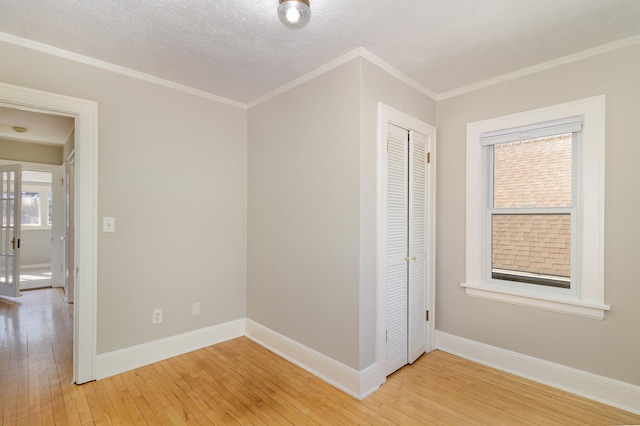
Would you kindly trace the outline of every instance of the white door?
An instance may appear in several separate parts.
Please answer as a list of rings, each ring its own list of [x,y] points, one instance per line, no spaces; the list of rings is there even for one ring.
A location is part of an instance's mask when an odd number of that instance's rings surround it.
[[[12,297],[20,296],[20,257],[21,191],[21,174],[20,165],[0,166],[0,187],[2,188],[1,223],[0,248],[0,295]]]
[[[75,235],[74,231],[75,211],[74,201],[75,197],[75,153],[72,153],[68,158],[65,169],[65,188],[64,192],[65,196],[65,254],[64,280],[65,298],[68,303],[74,303],[75,281]]]
[[[387,302],[386,317],[386,376],[408,363],[408,347],[407,343],[408,331],[407,313],[408,295],[407,289],[408,277],[408,196],[409,192],[408,183],[409,170],[408,165],[409,146],[408,141],[409,131],[390,124],[387,139],[387,254],[386,297]]]
[[[427,231],[427,137],[417,132],[407,130],[389,123],[387,138],[387,177],[386,181],[387,219],[386,251],[387,255],[386,276],[386,376],[408,363],[413,363],[426,349],[425,313],[426,309]]]
[[[427,136],[414,131],[410,131],[409,144],[409,192],[408,263],[408,362],[412,363],[426,352],[426,337],[425,314],[426,310],[427,234],[427,175],[426,171],[427,163]]]

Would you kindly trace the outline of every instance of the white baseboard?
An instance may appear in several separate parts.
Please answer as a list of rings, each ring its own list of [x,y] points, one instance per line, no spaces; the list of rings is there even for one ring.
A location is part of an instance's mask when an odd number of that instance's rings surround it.
[[[377,376],[377,365],[375,364],[361,371],[358,371],[276,332],[251,320],[247,319],[245,333],[247,337],[264,347],[329,383],[341,390],[358,399],[363,399],[379,388]]]
[[[22,265],[20,266],[20,270],[29,269],[38,269],[51,268],[51,264],[49,263],[46,263],[42,264],[36,264]]]
[[[96,376],[98,380],[118,374],[156,362],[209,346],[243,336],[245,329],[245,318],[163,339],[99,355],[96,359]]]
[[[199,349],[246,335],[250,339],[358,399],[363,399],[379,388],[376,363],[360,372],[248,319],[242,319],[194,331],[100,355],[96,359],[96,376],[98,380]]]
[[[443,351],[459,356],[563,390],[634,413],[640,414],[640,386],[637,386],[529,356],[437,331],[436,336],[436,348]]]

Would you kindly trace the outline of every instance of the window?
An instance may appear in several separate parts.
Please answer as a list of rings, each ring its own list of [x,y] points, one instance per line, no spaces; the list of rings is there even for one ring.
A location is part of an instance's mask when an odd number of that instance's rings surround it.
[[[29,170],[22,170],[21,224],[23,229],[38,230],[51,229],[52,221],[53,195],[52,197],[52,172]]]
[[[21,209],[21,224],[23,229],[50,229],[51,225],[52,197],[50,196],[51,188],[51,184],[23,182],[22,186]]]
[[[593,318],[603,319],[605,311],[611,309],[604,302],[604,96],[470,124],[467,128],[467,262],[465,287],[468,295]]]
[[[21,202],[22,202],[21,209],[21,224],[24,226],[40,226],[41,222],[40,209],[40,201],[38,192],[32,192],[22,191]]]
[[[514,133],[512,128],[497,135],[514,135],[494,141],[496,132],[481,136],[486,161],[485,170],[487,182],[485,221],[487,233],[484,245],[488,244],[485,253],[490,253],[491,259],[484,259],[483,263],[491,263],[487,281],[497,280],[523,283],[527,285],[504,284],[508,287],[526,289],[528,285],[540,285],[570,290],[575,248],[574,241],[576,220],[574,197],[576,186],[574,156],[581,127],[581,116],[567,120],[537,124],[534,129],[536,133],[549,135],[533,138]],[[556,134],[559,126],[574,132]]]

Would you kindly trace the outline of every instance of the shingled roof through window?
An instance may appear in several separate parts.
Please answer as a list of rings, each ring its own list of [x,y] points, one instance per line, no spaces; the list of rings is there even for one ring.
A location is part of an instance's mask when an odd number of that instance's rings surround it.
[[[494,207],[571,207],[572,187],[571,177],[572,157],[572,134],[494,145]],[[519,215],[493,215],[492,232],[492,268],[497,269],[563,277],[570,277],[570,260],[571,246],[570,218],[569,214]]]

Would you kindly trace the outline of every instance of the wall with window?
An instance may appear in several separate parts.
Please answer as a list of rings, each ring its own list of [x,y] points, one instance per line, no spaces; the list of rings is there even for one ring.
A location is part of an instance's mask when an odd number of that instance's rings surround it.
[[[437,329],[443,332],[546,360],[640,386],[640,371],[637,367],[640,356],[640,340],[638,336],[640,288],[637,284],[637,257],[640,252],[640,223],[637,219],[640,202],[638,194],[640,146],[637,142],[640,129],[637,113],[640,109],[640,46],[636,45],[516,79],[440,101],[437,108],[438,147],[437,264]],[[606,95],[605,226],[605,303],[612,306],[602,321],[470,297],[460,285],[465,281],[466,135],[468,123],[556,105],[598,95]]]

